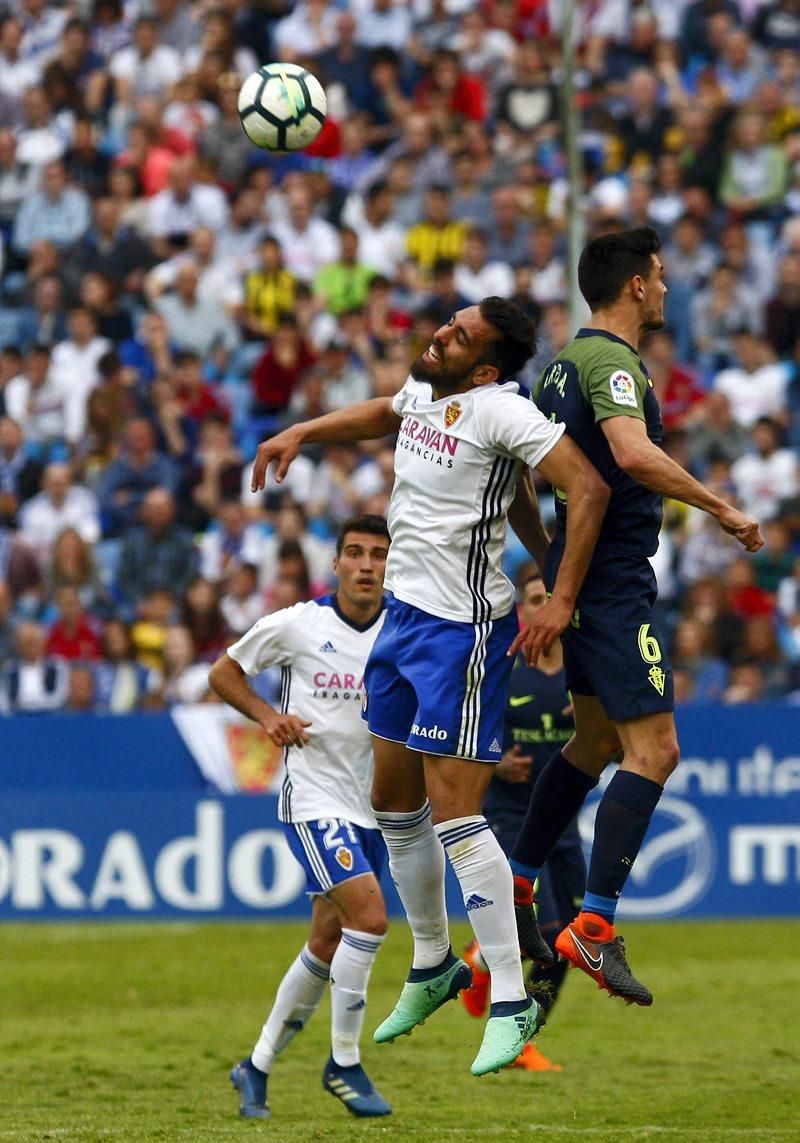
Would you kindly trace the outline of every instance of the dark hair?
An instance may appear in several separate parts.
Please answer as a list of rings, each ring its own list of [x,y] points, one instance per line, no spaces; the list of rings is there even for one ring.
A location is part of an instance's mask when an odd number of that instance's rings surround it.
[[[187,627],[194,641],[198,658],[214,652],[224,643],[226,630],[225,623],[219,604],[220,589],[217,584],[211,582],[198,575],[189,583],[184,591],[181,602],[180,622]],[[212,602],[207,611],[198,610],[195,604],[189,598],[192,587],[200,581],[208,583],[212,589]]]
[[[498,367],[502,379],[506,379],[518,373],[536,352],[537,344],[535,324],[515,303],[497,296],[490,296],[482,300],[479,304],[480,313],[484,320],[494,327],[500,336],[492,343],[491,350],[494,359],[490,362]]]
[[[278,548],[277,559],[279,564],[283,561],[296,561],[299,565],[299,573],[295,577],[297,581],[298,592],[303,599],[308,599],[311,591],[311,581],[308,563],[303,550],[299,542],[292,540],[283,540]]]
[[[389,189],[388,182],[384,179],[378,179],[369,186],[364,195],[367,202],[372,202],[378,197]]]
[[[466,238],[479,240],[486,245],[488,242],[488,235],[487,230],[477,225],[472,225],[467,229]]]
[[[349,533],[354,532],[390,539],[389,533],[386,521],[383,517],[376,514],[363,514],[351,517],[342,522],[337,533],[336,544],[336,553],[337,557],[341,555],[346,537]]]
[[[197,351],[185,348],[176,352],[173,358],[173,362],[177,366],[189,365],[202,362],[202,357]]]
[[[605,234],[589,242],[581,254],[578,267],[578,281],[580,290],[592,311],[616,301],[627,282],[635,276],[649,277],[652,267],[651,258],[660,248],[660,239],[655,230],[649,227],[642,227],[634,229]]]
[[[107,379],[115,374],[121,367],[121,362],[117,352],[113,350],[109,350],[102,354],[97,363],[97,371],[103,379]]]
[[[393,66],[399,69],[400,65],[400,56],[396,50],[387,45],[376,47],[370,51],[368,62],[368,66],[370,69],[378,65],[385,64]]]
[[[519,597],[522,597],[528,585],[533,582],[543,581],[543,574],[536,566],[524,574],[519,583],[518,588]]]
[[[434,52],[432,61],[434,65],[439,61],[450,60],[455,63],[460,67],[460,63],[461,63],[459,54],[451,48],[445,47],[441,47]]]

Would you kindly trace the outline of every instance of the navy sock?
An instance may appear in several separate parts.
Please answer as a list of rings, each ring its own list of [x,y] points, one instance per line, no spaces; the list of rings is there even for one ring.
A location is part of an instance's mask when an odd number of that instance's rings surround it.
[[[616,904],[646,834],[651,818],[662,792],[662,787],[654,781],[631,771],[619,770],[608,785],[598,807],[583,912],[596,912],[613,923]]]
[[[569,823],[580,809],[589,793],[597,784],[598,778],[587,775],[569,763],[560,750],[552,756],[543,769],[535,785],[524,820],[510,856],[513,871],[523,874],[541,869],[552,849]]]
[[[501,1017],[517,1015],[528,1010],[531,1006],[531,998],[527,997],[522,1001],[499,1002],[490,1003],[490,1017]]]
[[[407,981],[411,983],[417,983],[432,979],[442,974],[455,964],[457,959],[450,948],[444,959],[440,964],[430,968],[422,969],[418,969],[412,968],[409,972]]]

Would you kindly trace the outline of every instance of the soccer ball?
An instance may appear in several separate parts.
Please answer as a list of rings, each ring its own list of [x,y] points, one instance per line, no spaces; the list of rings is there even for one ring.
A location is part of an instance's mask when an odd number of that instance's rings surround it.
[[[243,128],[250,140],[259,147],[278,152],[297,151],[310,144],[318,135],[324,123],[327,110],[326,93],[316,77],[297,64],[278,62],[264,65],[245,79],[239,94],[238,109]]]

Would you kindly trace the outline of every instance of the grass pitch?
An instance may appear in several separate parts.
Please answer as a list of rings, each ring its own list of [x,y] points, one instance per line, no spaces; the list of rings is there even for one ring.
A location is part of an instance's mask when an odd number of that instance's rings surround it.
[[[653,1009],[628,1008],[597,991],[588,977],[571,972],[561,1001],[539,1041],[543,1051],[565,1066],[562,1075],[508,1071],[478,1080],[468,1073],[483,1027],[457,1004],[448,1005],[410,1038],[379,1048],[365,1035],[363,1063],[394,1109],[392,1118],[357,1122],[321,1087],[320,1074],[328,1053],[328,1002],[278,1062],[269,1086],[273,1117],[267,1124],[239,1121],[227,1071],[254,1043],[278,980],[304,939],[303,924],[8,925],[0,929],[0,1140],[131,1141],[299,1140],[371,1143],[378,1140],[583,1140],[598,1143],[629,1141],[800,1140],[800,961],[797,956],[800,921],[623,925],[634,967],[657,997]],[[404,924],[397,921],[374,969],[366,1027],[369,1033],[393,1004],[406,971],[410,937]],[[466,927],[454,925],[454,947],[466,938]]]

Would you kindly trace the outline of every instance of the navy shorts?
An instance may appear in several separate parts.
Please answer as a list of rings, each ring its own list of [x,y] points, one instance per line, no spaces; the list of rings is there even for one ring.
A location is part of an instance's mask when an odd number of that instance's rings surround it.
[[[371,872],[379,879],[386,863],[387,853],[380,830],[360,827],[343,819],[325,818],[314,821],[282,823],[289,847],[306,874],[306,892],[310,895],[324,894],[343,882]]]
[[[674,710],[673,675],[663,639],[653,612],[657,591],[655,576],[648,560],[625,557],[608,558],[593,561],[580,594],[573,620],[562,636],[566,687],[571,694],[598,697],[609,720],[618,721]],[[545,570],[545,580],[548,591],[552,588],[564,548],[553,544],[548,554]]]
[[[365,667],[365,717],[371,733],[382,738],[403,743],[415,751],[495,763],[501,760],[504,716],[512,659],[506,654],[519,629],[515,610],[497,620],[476,624],[439,618],[389,596],[386,618]]]

